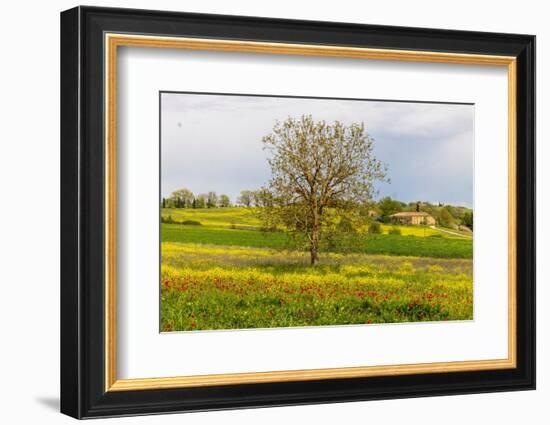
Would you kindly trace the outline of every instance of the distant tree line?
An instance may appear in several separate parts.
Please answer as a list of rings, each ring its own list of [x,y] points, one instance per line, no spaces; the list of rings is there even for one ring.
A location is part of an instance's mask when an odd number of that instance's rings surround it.
[[[224,193],[219,195],[214,191],[210,191],[206,193],[201,193],[196,195],[190,190],[186,188],[182,188],[173,192],[169,198],[163,197],[161,203],[162,208],[187,208],[191,209],[210,208],[226,208],[234,206],[253,207],[263,207],[268,206],[271,202],[271,195],[266,189],[252,190],[243,190],[237,198],[235,204],[233,204],[230,197]]]

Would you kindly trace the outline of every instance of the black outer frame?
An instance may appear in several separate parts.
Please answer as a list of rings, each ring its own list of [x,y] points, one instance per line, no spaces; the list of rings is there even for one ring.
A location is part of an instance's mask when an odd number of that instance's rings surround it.
[[[285,405],[290,405],[535,389],[535,36],[397,27],[154,11],[90,7],[80,6],[61,13],[61,412],[76,418],[82,418]],[[104,172],[104,53],[103,36],[105,32],[112,32],[344,46],[517,56],[517,369],[424,374],[395,376],[155,390],[115,392],[104,392]]]

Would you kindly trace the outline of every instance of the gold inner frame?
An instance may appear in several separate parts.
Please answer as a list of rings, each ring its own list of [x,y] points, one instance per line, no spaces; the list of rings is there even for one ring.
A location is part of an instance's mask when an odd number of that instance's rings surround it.
[[[348,47],[208,39],[150,36],[107,33],[105,39],[105,191],[105,391],[119,391],[259,383],[399,375],[507,369],[516,367],[516,195],[516,58],[512,56],[502,56]],[[502,66],[507,68],[508,76],[508,357],[504,359],[426,363],[261,372],[166,377],[160,378],[118,379],[116,371],[117,354],[116,297],[116,207],[116,182],[117,50],[119,46],[241,52],[290,55],[317,56],[400,61]]]

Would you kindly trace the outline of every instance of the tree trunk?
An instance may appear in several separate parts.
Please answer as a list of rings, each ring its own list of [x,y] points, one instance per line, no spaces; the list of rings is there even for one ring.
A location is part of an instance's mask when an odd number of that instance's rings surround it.
[[[318,252],[319,236],[319,232],[317,227],[315,226],[312,230],[311,234],[310,243],[310,262],[311,266],[315,266],[318,261]]]
[[[312,207],[312,225],[310,237],[310,262],[311,266],[315,266],[318,261],[319,234],[320,228],[320,220],[322,212],[318,207],[316,199]]]
[[[318,258],[317,247],[312,244],[311,243],[310,252],[310,264],[311,266],[315,266],[318,261]]]

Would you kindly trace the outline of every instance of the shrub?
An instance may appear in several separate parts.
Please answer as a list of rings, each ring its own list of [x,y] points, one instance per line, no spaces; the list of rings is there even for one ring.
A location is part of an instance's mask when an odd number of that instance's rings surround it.
[[[473,213],[468,211],[466,211],[462,219],[463,225],[467,227],[471,230],[473,230]]]
[[[381,224],[375,221],[374,221],[369,224],[368,231],[369,234],[380,234],[382,233]]]
[[[202,224],[198,221],[194,220],[185,220],[181,222],[181,224],[188,225],[200,225]]]
[[[388,232],[388,234],[393,235],[401,235],[401,229],[398,227],[392,227]]]
[[[447,208],[442,208],[440,214],[440,225],[446,227],[450,228],[454,228],[455,226],[455,222],[453,217]]]
[[[168,217],[162,216],[161,217],[161,223],[171,224],[175,223],[171,215],[168,215]]]

